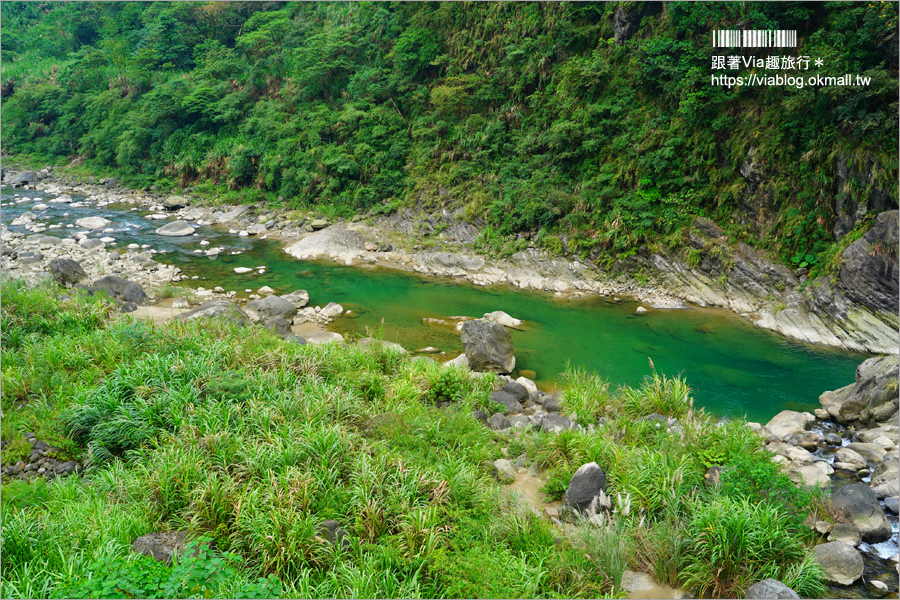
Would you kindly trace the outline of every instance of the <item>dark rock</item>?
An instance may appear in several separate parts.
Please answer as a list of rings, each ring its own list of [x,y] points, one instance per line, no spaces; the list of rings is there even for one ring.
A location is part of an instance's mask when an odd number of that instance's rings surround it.
[[[843,487],[832,495],[831,504],[835,509],[846,511],[849,521],[859,529],[863,541],[870,543],[876,543],[888,540],[891,536],[891,526],[874,492],[865,483],[855,483]]]
[[[586,511],[592,504],[595,498],[606,491],[607,481],[604,471],[596,462],[591,462],[580,467],[573,476],[565,493],[565,506],[574,508],[581,512]]]
[[[492,392],[490,396],[492,401],[503,406],[504,407],[503,414],[517,413],[521,411],[522,407],[518,400],[511,395],[504,391],[498,391],[496,392]]]
[[[497,431],[509,428],[511,425],[510,421],[501,413],[497,412],[488,419],[487,423],[490,428]]]
[[[341,527],[338,521],[334,520],[327,520],[320,524],[319,529],[319,536],[332,545],[339,545],[343,548],[349,547],[350,541],[345,530]]]
[[[568,418],[557,414],[548,414],[541,419],[541,429],[546,432],[557,433],[569,429],[577,429],[577,425]]]
[[[50,261],[50,272],[58,283],[62,285],[72,285],[83,282],[87,278],[87,274],[83,268],[76,262],[70,258],[56,258]]]
[[[19,187],[32,184],[37,180],[37,174],[33,171],[24,171],[9,178],[7,184],[13,187]]]
[[[283,337],[291,333],[291,323],[280,316],[276,316],[267,318],[262,326],[271,331],[276,335]]]
[[[843,262],[840,273],[840,281],[849,298],[861,304],[881,310],[896,313],[900,307],[900,272],[897,261],[896,254],[900,236],[897,210],[883,212],[879,214],[874,225],[866,235],[851,244],[842,255]]]
[[[744,599],[775,600],[780,600],[799,599],[799,595],[789,587],[777,580],[770,578],[754,584],[747,589]]]
[[[128,313],[136,311],[138,307],[136,303],[130,302],[124,302],[121,307],[121,313]]]
[[[59,464],[55,467],[55,471],[57,475],[63,476],[67,476],[80,471],[81,469],[80,465],[75,461],[67,461]]]
[[[480,410],[476,410],[472,412],[473,418],[486,424],[488,420],[489,416],[486,412]]]
[[[298,345],[306,345],[307,343],[306,339],[298,335],[294,334],[289,334],[284,337],[284,340]]]
[[[643,17],[657,13],[662,10],[662,2],[646,2],[642,3],[635,3],[620,5],[616,8],[614,15],[614,40],[616,44],[620,45],[624,43],[634,35],[638,31],[640,23]]]
[[[149,304],[149,299],[142,287],[136,283],[115,275],[107,275],[93,282],[88,289],[91,293],[102,292],[111,298],[133,303],[140,306]]]
[[[860,364],[856,371],[856,382],[840,389],[823,393],[818,400],[834,421],[844,423],[896,420],[898,411],[898,401],[897,384],[900,371],[900,358],[896,354],[868,359]]]
[[[514,381],[506,383],[501,390],[509,394],[518,401],[523,401],[529,397],[529,392],[524,386]]]
[[[183,553],[187,543],[189,532],[185,531],[174,531],[176,532],[158,533],[152,533],[139,537],[133,542],[131,547],[132,551],[138,554],[151,557],[160,562],[171,565],[175,555]]]
[[[297,309],[294,304],[287,300],[277,296],[269,296],[262,299],[249,302],[245,308],[247,314],[253,321],[264,321],[272,317],[280,317],[289,322],[297,313]]]
[[[182,321],[187,321],[202,318],[222,317],[234,323],[243,324],[248,324],[250,320],[246,313],[238,306],[234,302],[218,299],[207,302],[192,310],[184,312],[175,318]]]
[[[562,406],[560,398],[555,394],[549,397],[545,397],[543,404],[544,409],[548,412],[558,412],[562,410]]]
[[[477,371],[492,371],[502,373],[511,373],[515,366],[515,358],[513,354],[513,341],[507,329],[501,325],[482,319],[476,319],[464,322],[461,331],[461,339],[472,370]]]
[[[824,437],[825,442],[832,446],[841,447],[843,443],[843,438],[839,435],[832,432],[828,432]]]

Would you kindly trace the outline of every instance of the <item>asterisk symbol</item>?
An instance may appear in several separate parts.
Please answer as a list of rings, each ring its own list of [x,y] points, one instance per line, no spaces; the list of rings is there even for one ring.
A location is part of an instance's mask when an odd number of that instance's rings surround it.
[[[820,58],[819,58],[815,60],[815,63],[816,67],[820,67],[823,66],[824,62],[824,60]]]

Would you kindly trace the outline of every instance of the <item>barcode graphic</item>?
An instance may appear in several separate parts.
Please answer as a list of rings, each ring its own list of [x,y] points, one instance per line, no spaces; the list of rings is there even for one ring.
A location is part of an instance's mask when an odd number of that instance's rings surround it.
[[[743,47],[747,48],[770,47],[796,47],[797,43],[796,30],[714,30],[713,35],[713,47]]]

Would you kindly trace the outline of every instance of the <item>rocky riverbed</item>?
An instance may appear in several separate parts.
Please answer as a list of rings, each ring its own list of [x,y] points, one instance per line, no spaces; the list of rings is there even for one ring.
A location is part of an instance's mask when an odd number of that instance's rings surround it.
[[[328,220],[252,206],[205,206],[186,197],[124,190],[112,179],[100,185],[55,179],[51,169],[35,172],[5,173],[6,184],[60,194],[82,194],[99,206],[126,202],[153,210],[149,218],[168,222],[159,235],[194,235],[206,224],[227,224],[229,233],[238,237],[269,237],[283,241],[288,255],[303,259],[323,259],[349,265],[368,264],[469,281],[477,285],[508,285],[523,289],[551,291],[561,295],[593,295],[634,297],[652,308],[681,308],[687,303],[728,308],[761,327],[801,341],[864,352],[883,353],[898,351],[897,261],[888,253],[877,250],[898,245],[897,211],[882,212],[871,232],[848,247],[843,256],[844,265],[834,278],[809,281],[805,268],[794,272],[769,260],[763,253],[742,244],[732,249],[719,226],[706,219],[698,219],[689,243],[703,258],[692,268],[679,258],[644,252],[612,266],[608,273],[585,259],[554,257],[533,246],[504,259],[479,256],[470,249],[484,223],[467,221],[461,212],[403,209],[392,215],[332,223]],[[199,254],[213,257],[226,250],[212,245]],[[33,222],[35,234],[48,231],[37,219]],[[41,270],[33,265],[24,270],[27,274]],[[414,243],[428,235],[429,244]]]

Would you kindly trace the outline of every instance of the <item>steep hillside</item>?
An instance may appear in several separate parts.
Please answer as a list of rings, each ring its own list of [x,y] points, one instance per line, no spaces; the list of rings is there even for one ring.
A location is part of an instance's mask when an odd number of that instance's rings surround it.
[[[838,240],[859,224],[864,234],[873,214],[897,206],[897,6],[886,3],[397,3],[3,3],[3,140],[6,153],[59,164],[84,163],[95,169],[111,169],[134,186],[193,186],[198,194],[293,206],[323,205],[340,213],[389,212],[401,205],[463,205],[489,225],[485,240],[518,234],[518,242],[609,261],[630,256],[643,245],[671,249],[685,246],[691,217],[702,213],[726,227],[729,238],[776,251],[781,262],[824,270]],[[864,75],[872,80],[861,86],[724,86],[710,83],[715,74]],[[716,49],[710,32],[721,29],[790,29],[799,32],[797,49]],[[758,68],[712,71],[712,56],[810,56],[809,70],[775,71]]]

